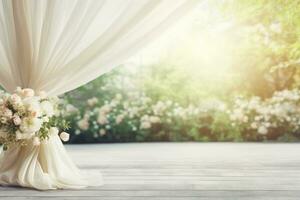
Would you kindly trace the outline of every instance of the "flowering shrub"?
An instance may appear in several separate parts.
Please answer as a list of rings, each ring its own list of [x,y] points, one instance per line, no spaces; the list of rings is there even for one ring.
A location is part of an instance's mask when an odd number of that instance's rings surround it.
[[[243,134],[243,138],[247,140],[277,139],[280,136],[287,134],[297,136],[300,129],[300,92],[297,90],[283,90],[285,91],[275,92],[271,98],[262,101],[259,97],[253,97],[249,99],[242,98],[236,99],[230,112],[230,117],[233,126],[237,126]]]
[[[118,94],[109,101],[104,101],[102,104],[99,99],[94,97],[86,101],[85,109],[80,110],[69,104],[65,106],[66,117],[72,121],[72,133],[71,142],[118,142],[141,141],[249,141],[272,140],[281,139],[286,136],[298,137],[300,125],[300,92],[296,90],[275,92],[271,98],[263,100],[259,97],[245,98],[239,97],[231,101],[226,102],[218,100],[210,100],[204,101],[197,105],[182,106],[171,101],[154,101],[145,95],[136,93],[131,93],[124,95]]]
[[[66,113],[70,116],[64,116],[73,121],[71,126],[73,134],[70,142],[108,142],[121,141],[125,142],[130,141],[176,141],[199,140],[217,140],[215,129],[210,127],[214,122],[214,115],[225,112],[226,106],[222,101],[210,101],[197,106],[191,105],[184,107],[171,101],[154,101],[145,95],[133,92],[125,95],[118,94],[109,101],[105,101],[102,103],[95,97],[91,98],[86,101],[85,109],[80,110],[69,104],[66,105]]]
[[[59,114],[58,105],[58,97],[47,97],[46,92],[39,92],[35,94],[34,90],[28,88],[22,89],[18,87],[14,94],[10,94],[1,92],[0,97],[0,144],[4,144],[4,151],[11,145],[14,144],[25,145],[29,144],[28,141],[32,141],[32,145],[40,145],[40,141],[48,138],[52,134],[58,134],[58,128],[61,124],[66,128],[66,124],[64,120],[58,119]],[[69,136],[67,133],[64,132],[59,135],[63,141],[67,141]]]

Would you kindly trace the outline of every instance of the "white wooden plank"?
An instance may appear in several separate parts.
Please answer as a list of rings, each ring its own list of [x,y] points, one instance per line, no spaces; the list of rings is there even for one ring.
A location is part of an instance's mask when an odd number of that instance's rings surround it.
[[[81,190],[36,191],[36,190],[12,187],[0,187],[0,200],[14,199],[21,200],[26,199],[30,200],[43,199],[62,199],[71,200],[75,199],[128,200],[151,200],[195,200],[232,200],[236,199],[243,200],[295,200],[300,198],[300,159],[299,155],[300,145],[294,143],[290,144],[232,143],[153,143],[129,144],[82,145],[66,145],[74,161],[84,170],[93,171],[102,171],[106,185],[99,187],[92,187]]]

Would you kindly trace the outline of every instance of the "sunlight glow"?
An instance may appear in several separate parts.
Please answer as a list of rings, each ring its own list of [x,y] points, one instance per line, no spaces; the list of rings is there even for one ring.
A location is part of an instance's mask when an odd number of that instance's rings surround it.
[[[235,38],[231,34],[230,30],[232,22],[221,20],[219,14],[214,12],[212,8],[205,4],[202,4],[195,10],[164,34],[157,40],[151,44],[146,48],[128,61],[132,68],[132,63],[136,63],[136,66],[143,65],[149,65],[163,60],[176,66],[184,65],[185,70],[190,72],[192,75],[196,75],[208,79],[223,79],[227,71],[230,67],[234,58],[233,50],[232,49],[236,44]]]

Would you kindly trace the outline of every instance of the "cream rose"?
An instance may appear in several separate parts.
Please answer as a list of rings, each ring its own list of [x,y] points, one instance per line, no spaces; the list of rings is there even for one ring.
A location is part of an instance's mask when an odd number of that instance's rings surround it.
[[[69,139],[69,134],[65,132],[62,132],[60,135],[61,140],[65,142],[67,142]]]
[[[38,117],[42,115],[41,106],[39,102],[39,98],[35,97],[28,97],[23,100],[23,101],[25,108],[30,112],[32,117]]]
[[[106,134],[106,130],[104,129],[100,129],[99,133],[100,135],[101,136],[107,135]]]
[[[81,130],[88,130],[89,126],[89,124],[88,120],[84,119],[83,119],[79,121],[78,122],[77,124],[78,126]]]
[[[21,104],[22,99],[21,98],[20,96],[16,94],[12,94],[9,98],[9,100],[13,105],[17,105]]]
[[[42,124],[42,120],[38,118],[25,117],[22,121],[20,126],[20,130],[25,133],[33,133],[39,131],[40,127],[41,129]]]
[[[26,88],[22,90],[21,93],[23,97],[33,97],[35,93],[33,92],[35,91],[29,88]]]
[[[101,114],[100,114],[97,119],[97,122],[101,125],[107,124],[108,122],[108,121],[105,115]]]
[[[42,101],[41,104],[41,108],[42,114],[46,115],[50,117],[54,115],[54,109],[52,104],[48,101]]]

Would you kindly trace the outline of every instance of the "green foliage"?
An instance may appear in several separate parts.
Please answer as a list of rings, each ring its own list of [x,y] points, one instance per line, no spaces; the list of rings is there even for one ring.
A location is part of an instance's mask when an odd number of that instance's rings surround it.
[[[249,38],[252,43],[255,44],[252,53],[249,51],[253,56],[254,63],[249,66],[250,71],[257,71],[256,74],[250,75],[250,77],[257,77],[249,83],[252,86],[259,85],[263,85],[268,87],[267,91],[262,91],[255,94],[262,96],[268,96],[275,91],[294,87],[299,85],[299,82],[297,78],[299,76],[300,42],[300,0],[275,0],[271,1],[265,0],[229,0],[231,1],[226,1],[222,4],[214,4],[217,2],[213,0],[213,4],[217,5],[222,12],[224,18],[234,21],[237,27],[257,27],[257,31],[252,34]],[[255,80],[261,82],[261,84],[255,84]],[[258,71],[256,69],[263,69],[263,71]],[[244,62],[249,65],[250,62]],[[258,80],[257,79],[263,80],[263,82]],[[254,38],[257,42],[253,41]]]

